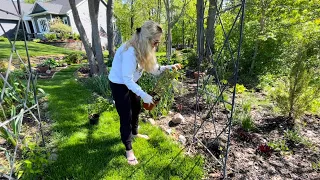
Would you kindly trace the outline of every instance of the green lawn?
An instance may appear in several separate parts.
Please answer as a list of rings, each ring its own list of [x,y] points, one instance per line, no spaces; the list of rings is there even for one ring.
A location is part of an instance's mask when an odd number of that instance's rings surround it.
[[[51,117],[55,122],[53,125],[53,137],[48,138],[57,144],[58,152],[58,160],[51,164],[46,169],[45,179],[108,179],[112,180],[129,179],[199,179],[203,178],[203,158],[197,156],[192,158],[184,155],[184,153],[178,145],[171,140],[158,128],[141,122],[140,132],[148,134],[151,140],[140,139],[136,139],[133,144],[135,154],[139,161],[139,166],[128,166],[125,156],[125,149],[120,140],[119,125],[119,118],[115,110],[108,112],[104,112],[100,118],[100,123],[96,126],[92,126],[88,124],[86,105],[90,92],[84,87],[74,80],[73,73],[77,67],[71,67],[60,72],[51,80],[39,80],[39,87],[44,89],[49,95],[49,109]]]
[[[34,57],[36,56],[55,55],[61,55],[70,53],[75,51],[69,49],[52,46],[39,43],[32,42],[28,42],[28,47],[30,56]],[[0,59],[5,59],[9,58],[11,50],[11,46],[9,42],[0,42]],[[24,43],[23,41],[17,41],[16,44],[16,48],[18,52],[22,57],[26,57],[26,55]]]

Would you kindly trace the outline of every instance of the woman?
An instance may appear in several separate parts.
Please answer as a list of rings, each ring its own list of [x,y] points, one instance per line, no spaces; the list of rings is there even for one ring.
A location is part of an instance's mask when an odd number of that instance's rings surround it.
[[[153,103],[152,96],[143,91],[140,86],[136,83],[141,76],[143,71],[146,71],[153,74],[158,75],[166,69],[179,69],[180,65],[179,64],[164,66],[159,66],[156,61],[155,50],[158,45],[159,45],[162,33],[162,29],[161,26],[153,21],[146,21],[141,28],[137,28],[136,32],[129,41],[121,45],[116,52],[114,58],[109,76],[111,90],[117,111],[120,117],[120,127],[121,139],[126,149],[126,154],[127,160],[130,165],[134,165],[139,164],[132,149],[132,137],[138,137],[147,139],[150,137],[138,133],[138,120],[141,107],[140,98],[142,98],[143,102],[149,104]]]

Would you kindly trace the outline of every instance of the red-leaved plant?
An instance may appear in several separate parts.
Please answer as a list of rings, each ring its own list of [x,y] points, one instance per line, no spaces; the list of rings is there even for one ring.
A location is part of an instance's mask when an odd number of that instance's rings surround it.
[[[257,152],[260,154],[268,156],[268,157],[272,155],[271,154],[273,151],[271,147],[265,144],[262,144],[258,146]]]

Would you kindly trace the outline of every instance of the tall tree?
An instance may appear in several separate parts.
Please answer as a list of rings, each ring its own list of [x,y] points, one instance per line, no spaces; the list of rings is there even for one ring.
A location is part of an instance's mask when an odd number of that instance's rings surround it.
[[[75,24],[78,30],[83,44],[86,52],[90,69],[90,75],[96,74],[97,72],[97,68],[96,66],[94,54],[89,42],[89,40],[87,36],[84,28],[80,19],[78,10],[76,6],[75,0],[69,0],[70,6],[72,11]]]
[[[131,33],[135,32],[133,31],[134,23],[134,10],[133,3],[134,5],[134,0],[131,0],[130,13],[131,11],[130,25]]]
[[[166,37],[167,45],[166,44],[167,48],[166,56],[168,60],[169,63],[170,61],[171,56],[172,40],[172,29],[177,22],[184,13],[185,11],[185,9],[189,1],[183,0],[183,5],[181,10],[180,13],[173,13],[174,4],[173,0],[163,0],[165,5],[167,22],[167,39]],[[172,15],[174,14],[179,14],[177,15]]]
[[[108,44],[109,58],[113,58],[115,53],[114,44],[114,35],[113,22],[114,6],[114,1],[112,0],[108,0],[107,7],[107,28]]]
[[[197,51],[199,58],[200,63],[203,59],[204,55],[204,1],[202,0],[197,0]]]
[[[271,3],[271,0],[260,0],[260,18],[259,23],[260,21],[260,33],[259,31],[260,36],[263,36],[265,33],[265,26],[266,12],[270,3]],[[261,39],[259,38],[257,38],[255,42],[254,52],[251,63],[250,70],[249,69],[250,75],[253,71],[254,67],[258,52],[259,48],[259,44],[261,43]]]
[[[101,74],[105,73],[106,69],[106,67],[104,63],[104,61],[101,44],[100,33],[98,22],[99,10],[100,0],[90,0],[92,1],[88,1],[89,13],[91,22],[92,34],[92,49],[95,55],[95,57],[98,63],[99,73],[100,74]]]
[[[217,0],[209,0],[209,5],[207,21],[206,38],[206,54],[207,56],[210,55],[210,50],[212,54],[215,52],[214,43],[215,29],[215,25],[217,9]]]

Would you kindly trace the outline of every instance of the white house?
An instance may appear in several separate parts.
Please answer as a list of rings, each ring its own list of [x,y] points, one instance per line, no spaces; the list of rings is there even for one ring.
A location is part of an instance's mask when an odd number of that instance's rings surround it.
[[[71,26],[74,33],[78,33],[74,20],[70,5],[68,0],[52,0],[47,2],[42,2],[38,1],[33,4],[21,3],[21,7],[23,16],[23,21],[28,34],[29,38],[39,38],[43,37],[43,34],[50,32],[49,22],[55,18],[59,17],[63,22],[65,24]],[[0,8],[0,22],[4,28],[6,32],[11,31],[9,30],[14,29],[19,19],[15,16],[2,11],[1,9],[17,14],[11,0],[2,0]],[[91,42],[91,22],[89,14],[88,0],[75,0],[81,21],[86,31],[86,34]],[[107,46],[107,39],[106,35],[107,29],[107,5],[105,1],[101,0],[100,4],[98,22],[100,31],[100,35],[103,46]],[[0,36],[5,33],[0,29]],[[116,37],[115,39],[119,40],[120,37]],[[116,31],[115,25],[114,27],[114,31]],[[116,36],[119,34],[115,32]]]

